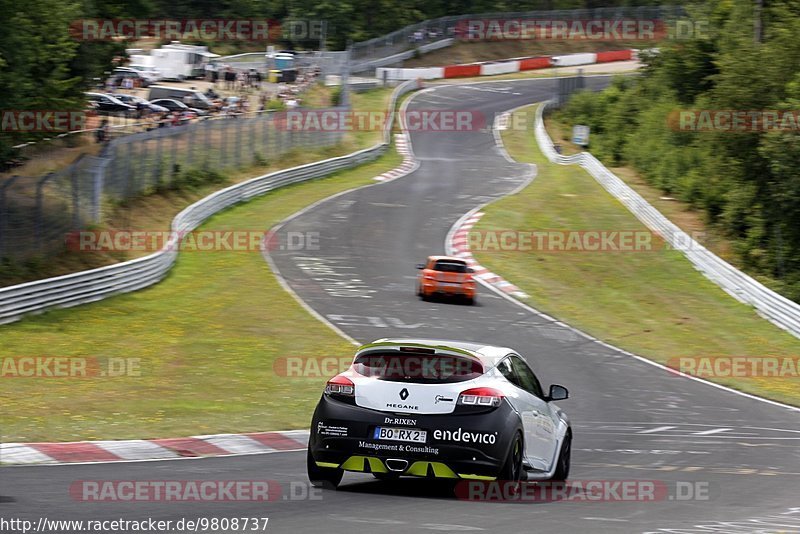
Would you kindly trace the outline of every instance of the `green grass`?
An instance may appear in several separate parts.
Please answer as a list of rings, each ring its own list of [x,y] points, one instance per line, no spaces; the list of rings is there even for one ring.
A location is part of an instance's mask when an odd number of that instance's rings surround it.
[[[40,356],[141,358],[141,376],[105,378],[2,378],[0,428],[3,442],[146,438],[307,427],[315,403],[327,378],[288,378],[276,375],[272,367],[276,358],[292,356],[350,356],[354,347],[306,312],[279,284],[258,252],[184,252],[165,281],[144,290],[73,309],[54,311],[0,328],[1,356]],[[375,162],[330,177],[284,188],[214,216],[203,227],[216,230],[266,229],[307,205],[338,192],[372,182],[373,177],[400,164],[401,158],[393,151]]]
[[[474,254],[481,264],[503,276],[527,293],[531,305],[612,344],[662,363],[674,357],[737,356],[800,356],[800,341],[757,315],[750,307],[740,304],[695,270],[682,253],[668,250],[644,252],[551,252],[517,251],[492,252],[488,250]],[[519,162],[537,163],[539,172],[533,183],[520,193],[489,205],[475,230],[647,230],[625,207],[610,195],[586,172],[577,166],[561,166],[548,163],[537,147],[532,129],[516,130],[503,131],[503,141],[510,155]],[[720,383],[748,392],[800,406],[800,378],[760,378],[716,379]],[[531,117],[536,106],[519,110]]]

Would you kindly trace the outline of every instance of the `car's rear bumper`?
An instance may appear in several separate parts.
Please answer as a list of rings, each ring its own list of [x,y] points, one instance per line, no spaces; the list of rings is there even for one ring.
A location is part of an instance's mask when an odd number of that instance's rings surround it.
[[[441,283],[432,283],[428,282],[422,284],[423,293],[427,295],[460,296],[464,296],[469,298],[473,298],[475,294],[475,289],[474,285],[468,286],[465,284],[456,284],[448,285]]]
[[[309,445],[314,460],[322,467],[338,467],[348,471],[383,473],[416,476],[430,476],[439,478],[492,479],[497,477],[505,461],[515,432],[521,428],[519,417],[506,402],[493,411],[477,414],[418,415],[414,414],[399,415],[355,406],[323,396],[318,405],[312,421]],[[428,433],[425,444],[373,439],[376,426],[422,429]]]

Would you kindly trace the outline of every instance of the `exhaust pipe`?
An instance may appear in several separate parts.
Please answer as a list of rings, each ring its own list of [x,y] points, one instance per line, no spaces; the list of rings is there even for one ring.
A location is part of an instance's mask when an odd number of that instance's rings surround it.
[[[386,466],[390,471],[397,472],[403,472],[408,466],[408,461],[404,459],[388,459],[384,461]]]

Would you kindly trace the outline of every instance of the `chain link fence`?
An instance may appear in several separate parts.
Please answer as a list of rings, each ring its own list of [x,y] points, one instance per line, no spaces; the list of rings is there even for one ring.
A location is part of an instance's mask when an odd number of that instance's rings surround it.
[[[22,261],[38,256],[44,256],[63,250],[65,235],[102,220],[103,207],[151,193],[192,183],[193,176],[208,171],[220,172],[273,161],[292,150],[315,149],[334,145],[342,141],[343,131],[310,131],[286,127],[285,114],[265,111],[190,122],[179,126],[157,128],[114,138],[105,144],[98,155],[83,154],[73,163],[63,169],[40,176],[13,176],[0,180],[0,258]]]

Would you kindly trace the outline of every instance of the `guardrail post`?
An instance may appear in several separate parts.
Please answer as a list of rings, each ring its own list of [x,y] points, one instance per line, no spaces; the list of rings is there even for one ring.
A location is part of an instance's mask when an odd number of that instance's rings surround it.
[[[73,165],[70,171],[71,194],[72,200],[72,227],[77,230],[80,226],[80,212],[79,183],[77,171],[77,165]]]
[[[235,167],[240,167],[242,159],[242,136],[243,122],[247,119],[242,115],[235,118],[236,125],[236,133],[235,135],[236,139],[235,162]]]
[[[193,156],[194,134],[196,127],[199,123],[197,122],[189,122],[187,125],[186,141],[187,145],[187,153],[186,164],[187,168],[191,168],[193,163]]]
[[[7,189],[20,177],[16,174],[4,182],[0,187],[0,258],[4,257],[6,253],[7,242],[8,224],[9,215],[7,201]]]
[[[105,179],[105,172],[107,161],[101,160],[99,165],[95,166],[93,174],[93,188],[92,211],[92,219],[94,223],[99,223],[101,219],[101,212],[102,196]],[[145,160],[143,158],[143,165]]]
[[[178,162],[178,149],[177,151],[178,139],[181,133],[173,132],[171,136],[172,140],[171,149],[172,147],[171,154],[170,165],[169,170],[170,182],[173,183],[177,180],[178,176],[178,172],[179,167]],[[181,128],[180,126],[177,128]]]
[[[150,140],[150,134],[149,132],[147,138],[143,139],[140,150],[139,156],[139,160],[141,167],[142,180],[145,185],[147,184],[148,178],[151,174],[149,171],[150,160],[148,157]],[[151,184],[154,186],[156,184]]]
[[[207,120],[203,122],[204,126],[204,154],[203,169],[208,171],[210,160],[210,155],[212,148],[211,149],[210,131],[214,123],[215,122]]]
[[[275,153],[270,153],[270,141],[269,126],[272,121],[270,114],[265,111],[260,117],[263,122],[263,130],[261,138],[261,142],[263,146],[264,154],[264,158],[271,161]]]
[[[154,159],[153,180],[154,185],[157,187],[161,185],[161,178],[162,156],[162,137],[163,139],[162,130],[154,130],[156,133],[155,141],[156,143],[156,155]]]
[[[37,247],[40,253],[43,248],[43,236],[44,232],[43,215],[43,188],[47,181],[56,175],[52,172],[47,174],[42,178],[38,180],[36,187],[36,201],[35,224],[35,238],[37,243]]]
[[[227,117],[225,117],[219,121],[220,123],[220,167],[224,167],[227,166],[227,131],[229,128],[230,120],[232,120]]]
[[[250,124],[249,141],[251,160],[251,164],[255,164],[255,154],[257,145],[256,138],[256,124],[258,119],[257,115],[250,118],[249,121]]]

